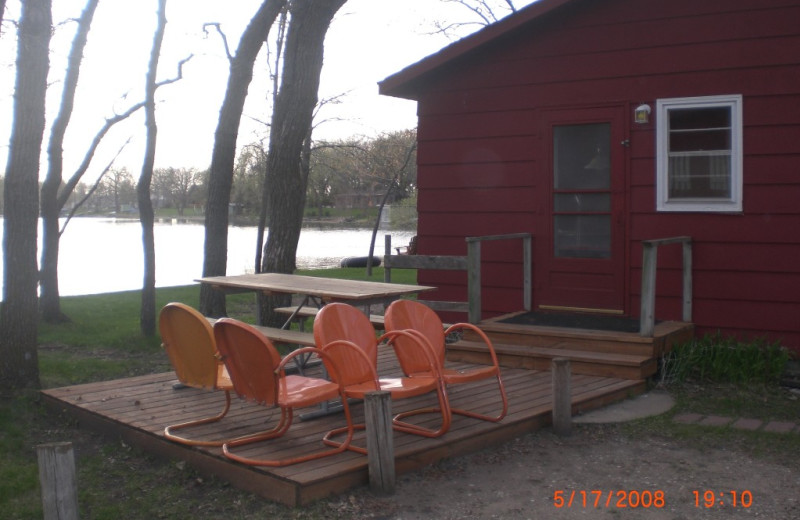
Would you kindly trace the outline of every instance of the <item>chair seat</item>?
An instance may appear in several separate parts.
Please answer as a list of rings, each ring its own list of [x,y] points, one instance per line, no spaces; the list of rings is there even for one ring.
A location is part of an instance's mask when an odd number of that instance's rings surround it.
[[[278,399],[279,406],[304,407],[313,405],[322,401],[335,399],[339,397],[339,385],[335,383],[317,378],[313,378],[296,375],[289,375],[280,383],[281,389]]]
[[[393,399],[400,399],[412,397],[420,395],[436,390],[438,383],[437,378],[430,376],[421,376],[412,378],[379,378],[380,390],[389,391]],[[346,394],[350,397],[359,399],[363,399],[366,394],[376,391],[374,385],[370,382],[360,384],[350,385],[346,388]]]
[[[451,369],[447,368],[443,369],[442,374],[444,380],[446,384],[459,384],[479,381],[497,375],[499,371],[498,367],[493,365],[483,367],[460,370]]]

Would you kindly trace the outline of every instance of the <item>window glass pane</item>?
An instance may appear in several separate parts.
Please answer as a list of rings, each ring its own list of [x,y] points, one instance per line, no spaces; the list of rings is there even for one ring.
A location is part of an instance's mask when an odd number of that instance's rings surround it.
[[[731,106],[707,108],[682,108],[669,110],[668,161],[668,199],[718,198],[727,199],[731,198]]]
[[[698,108],[670,109],[670,115],[669,117],[671,130],[686,130],[714,128],[730,128],[731,124],[731,113],[729,107],[714,107],[710,108]]]
[[[555,215],[554,253],[556,257],[567,258],[610,258],[611,217],[594,215]]]
[[[669,158],[669,186],[668,191],[670,199],[691,198],[723,198],[728,199],[732,196],[731,187],[731,160],[730,155],[715,155],[683,156],[679,155]]]
[[[713,130],[682,132],[670,132],[669,139],[669,148],[671,152],[711,151],[730,150],[731,146],[730,134],[730,130],[725,129]]]

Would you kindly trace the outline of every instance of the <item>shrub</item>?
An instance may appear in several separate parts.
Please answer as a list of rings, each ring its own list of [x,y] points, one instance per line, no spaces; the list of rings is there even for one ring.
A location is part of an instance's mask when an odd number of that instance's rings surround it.
[[[677,346],[663,358],[662,381],[666,383],[674,382],[679,383],[687,381],[744,384],[760,383],[767,384],[776,384],[784,371],[789,358],[789,351],[778,342],[770,343],[761,338],[752,341],[744,342],[732,337],[724,337],[718,332]]]

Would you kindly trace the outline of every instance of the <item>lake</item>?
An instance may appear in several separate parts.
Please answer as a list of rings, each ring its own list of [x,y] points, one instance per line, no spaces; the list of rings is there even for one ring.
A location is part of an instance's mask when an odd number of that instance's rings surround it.
[[[137,220],[98,218],[76,218],[69,223],[61,239],[59,270],[60,292],[63,296],[101,293],[140,289],[143,277],[143,265],[140,224]],[[154,227],[156,254],[156,287],[162,287],[191,284],[193,280],[202,276],[204,233],[204,225],[174,221],[157,222]],[[297,266],[302,269],[338,267],[342,258],[350,256],[364,256],[368,254],[372,229],[302,228],[297,251]],[[229,227],[227,275],[254,273],[255,244],[257,227]],[[407,245],[415,231],[379,230],[376,239],[375,251],[378,257],[383,255],[385,234],[392,234],[393,245]]]

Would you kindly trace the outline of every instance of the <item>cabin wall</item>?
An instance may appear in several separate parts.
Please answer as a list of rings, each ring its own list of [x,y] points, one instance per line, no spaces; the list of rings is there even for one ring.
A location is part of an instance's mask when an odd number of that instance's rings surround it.
[[[796,0],[610,0],[572,2],[443,69],[420,90],[418,110],[419,251],[424,254],[466,254],[464,237],[529,231],[540,238],[550,232],[544,224],[549,186],[541,110],[563,107],[623,106],[630,113],[627,183],[627,312],[638,316],[641,280],[641,240],[686,235],[694,240],[694,321],[701,333],[716,331],[783,340],[784,344],[800,348],[800,115],[800,3]],[[742,94],[744,113],[744,211],[740,214],[710,213],[658,213],[655,208],[655,121],[640,126],[633,124],[633,108],[644,102],[654,108],[657,98]],[[519,310],[522,256],[512,245],[501,245],[484,263],[484,311],[490,315]],[[656,311],[658,319],[680,319],[680,254],[677,245],[660,252]],[[441,286],[441,294],[464,296],[465,290],[459,281],[440,280],[435,272],[420,274],[420,282]],[[547,253],[534,237],[534,261]]]

